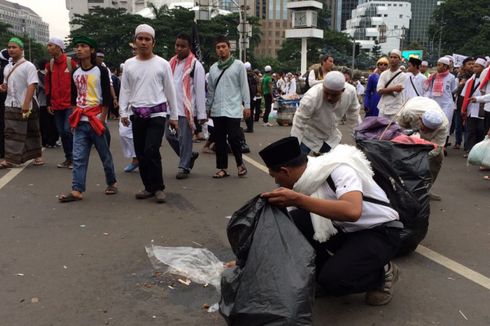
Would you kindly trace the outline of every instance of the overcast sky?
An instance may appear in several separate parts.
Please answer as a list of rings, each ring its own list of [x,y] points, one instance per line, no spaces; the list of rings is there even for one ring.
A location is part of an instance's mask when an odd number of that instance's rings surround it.
[[[44,22],[48,23],[49,25],[50,36],[55,36],[59,37],[63,39],[69,34],[69,22],[68,11],[66,8],[66,4],[65,0],[7,0],[11,2],[17,3],[30,8],[40,16]]]

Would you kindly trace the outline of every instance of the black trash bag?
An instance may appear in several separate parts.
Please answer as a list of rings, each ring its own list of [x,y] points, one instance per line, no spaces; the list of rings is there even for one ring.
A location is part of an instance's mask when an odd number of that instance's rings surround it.
[[[234,213],[227,228],[228,239],[236,256],[236,267],[224,271],[221,282],[221,289],[220,312],[228,324],[233,326],[276,325],[312,325],[312,310],[314,299],[315,279],[314,250],[296,227],[286,211],[270,205],[266,200],[257,196],[251,200],[243,207]]]
[[[418,245],[425,237],[428,230],[430,211],[430,204],[429,193],[431,185],[431,177],[427,153],[433,149],[433,145],[413,144],[402,144],[389,141],[363,140],[357,139],[357,145],[365,154],[372,166],[374,173],[373,178],[386,193],[393,207],[399,214],[404,227],[401,233],[401,245],[397,256],[405,255],[415,250]]]

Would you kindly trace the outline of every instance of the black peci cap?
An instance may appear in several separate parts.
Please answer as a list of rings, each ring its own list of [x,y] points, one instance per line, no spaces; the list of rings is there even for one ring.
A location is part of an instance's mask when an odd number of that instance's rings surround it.
[[[298,139],[295,137],[286,137],[275,142],[266,147],[258,153],[268,168],[280,165],[286,163],[303,155],[301,151]]]

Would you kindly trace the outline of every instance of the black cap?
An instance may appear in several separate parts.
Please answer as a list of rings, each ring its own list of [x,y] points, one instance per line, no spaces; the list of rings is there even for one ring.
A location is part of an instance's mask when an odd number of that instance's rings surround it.
[[[408,62],[409,62],[416,66],[420,66],[422,62],[423,61],[417,58],[412,56],[412,57],[409,58]]]
[[[295,137],[286,137],[275,142],[266,147],[258,153],[268,168],[280,165],[286,163],[303,155],[301,151],[298,139]]]

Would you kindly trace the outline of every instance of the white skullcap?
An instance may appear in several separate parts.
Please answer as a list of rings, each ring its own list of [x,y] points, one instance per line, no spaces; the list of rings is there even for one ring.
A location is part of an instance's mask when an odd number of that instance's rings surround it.
[[[142,24],[138,26],[137,26],[135,30],[135,38],[138,34],[143,33],[147,33],[151,35],[153,39],[154,37],[155,39],[155,32],[154,28],[147,24]]]
[[[450,59],[447,57],[442,57],[438,59],[437,63],[441,63],[449,66],[451,65]]]
[[[55,37],[51,37],[48,42],[48,44],[52,44],[57,46],[60,47],[61,50],[64,50],[65,48],[64,42],[59,38]]]
[[[120,69],[123,69],[124,67],[124,63],[121,63],[120,65]]]
[[[487,64],[486,60],[481,58],[477,58],[475,61],[475,64],[478,64],[484,67],[488,66],[487,65]]]
[[[392,54],[396,54],[400,59],[402,58],[402,54],[400,50],[396,49],[392,49],[394,50],[390,51],[390,55]]]
[[[443,113],[442,111],[440,112],[436,110],[427,110],[422,116],[422,122],[424,126],[430,129],[435,130],[439,128],[443,123]]]
[[[426,61],[422,61],[421,64],[421,66],[428,66],[428,62]]]
[[[454,58],[450,55],[445,55],[444,57],[448,58],[451,64],[454,62]]]
[[[105,56],[105,54],[101,52],[97,52],[96,55],[96,57],[99,57],[104,58]]]
[[[345,78],[343,74],[341,72],[337,71],[331,71],[324,77],[323,84],[324,87],[330,90],[336,91],[340,91],[344,89],[345,87]]]
[[[250,62],[245,62],[244,65],[246,69],[247,70],[251,70],[252,67]]]
[[[270,65],[266,65],[268,66],[265,66],[264,71],[267,72],[271,72],[272,70],[271,66]]]

